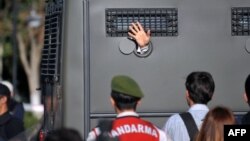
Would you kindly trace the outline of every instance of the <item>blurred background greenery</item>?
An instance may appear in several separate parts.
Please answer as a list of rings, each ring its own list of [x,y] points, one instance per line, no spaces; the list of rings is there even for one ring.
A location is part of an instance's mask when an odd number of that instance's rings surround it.
[[[14,87],[15,99],[20,102],[24,102],[25,114],[24,119],[25,127],[29,127],[38,122],[40,117],[38,117],[36,112],[41,112],[41,95],[37,89],[40,87],[39,81],[39,73],[41,54],[43,45],[44,27],[44,14],[45,0],[0,0],[0,81],[5,80],[12,82]],[[29,108],[34,105],[40,105],[40,109],[36,110],[36,108]]]
[[[38,123],[39,123],[40,119],[35,116],[34,115],[32,112],[25,112],[24,117],[24,125],[25,129],[27,129]]]

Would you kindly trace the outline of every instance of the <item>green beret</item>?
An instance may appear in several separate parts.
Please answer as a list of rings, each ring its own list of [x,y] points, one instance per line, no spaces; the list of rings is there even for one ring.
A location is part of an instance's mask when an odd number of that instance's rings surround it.
[[[118,76],[114,76],[111,83],[111,89],[114,91],[122,93],[127,95],[136,97],[141,98],[144,96],[142,91],[141,91],[140,87],[136,82],[136,81],[131,78],[127,76],[121,75],[116,75]]]

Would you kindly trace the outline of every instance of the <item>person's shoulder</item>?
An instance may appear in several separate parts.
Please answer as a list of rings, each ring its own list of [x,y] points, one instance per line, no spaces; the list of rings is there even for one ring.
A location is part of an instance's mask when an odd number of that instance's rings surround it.
[[[245,114],[242,116],[245,117],[250,118],[250,111]]]
[[[145,124],[150,125],[157,127],[155,124],[150,121],[146,120],[147,119],[138,118],[141,122]]]
[[[180,116],[178,112],[177,114],[175,114],[168,118],[163,128],[165,131],[166,132],[168,132],[170,130],[177,130],[183,127],[184,126],[185,126],[183,121]]]
[[[23,121],[22,121],[16,117],[12,115],[11,116],[9,123],[9,124],[16,125],[23,125]]]
[[[171,115],[167,121],[168,122],[177,122],[181,120],[180,114],[179,113],[175,113],[177,114],[173,114],[172,117]]]
[[[7,123],[6,124],[6,131],[8,132],[12,132],[13,135],[17,135],[16,134],[21,132],[24,131],[24,126],[23,122],[19,119],[11,115],[10,115],[11,117]]]
[[[143,119],[139,119],[144,122],[144,124],[148,126],[156,129],[163,132],[158,126],[151,122]]]
[[[95,141],[97,137],[98,136],[102,133],[101,132],[99,128],[100,127],[96,127],[94,128],[89,132],[87,137],[86,140],[87,141]]]
[[[242,116],[240,122],[241,120],[241,124],[250,124],[250,110],[249,112]]]

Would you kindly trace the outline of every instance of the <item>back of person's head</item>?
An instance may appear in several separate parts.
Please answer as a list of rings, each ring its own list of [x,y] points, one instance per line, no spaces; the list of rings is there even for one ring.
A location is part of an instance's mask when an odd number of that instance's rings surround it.
[[[136,110],[137,104],[137,103],[140,99],[141,98],[132,97],[134,96],[129,96],[125,94],[120,93],[115,91],[112,91],[111,94],[111,96],[115,102],[115,106],[120,110],[126,110],[131,109]]]
[[[6,97],[7,101],[6,99],[6,104],[9,105],[10,99],[10,92],[9,88],[5,85],[1,83],[0,84],[0,98],[5,97]]]
[[[46,136],[45,141],[82,141],[82,138],[78,131],[74,129],[69,129],[64,128],[60,129],[57,129],[53,131],[49,132],[50,133]]]
[[[187,91],[189,92],[189,96],[194,103],[196,103],[207,104],[211,99],[213,95],[215,87],[215,84],[213,78],[211,74],[207,72],[197,71],[199,72],[193,72],[189,74],[186,80],[186,83],[185,83]]]
[[[199,133],[197,137],[196,141],[223,141],[224,139],[224,135],[223,131],[224,129],[224,125],[231,125],[236,123],[234,116],[231,110],[225,107],[221,106],[216,106],[218,107],[215,107],[208,112],[205,118]]]
[[[249,106],[250,104],[250,74],[249,74],[246,80],[245,85],[245,91],[248,101]]]
[[[114,76],[111,82],[111,90],[112,88],[111,96],[115,103],[115,105],[119,110],[136,109],[136,106],[139,100],[144,96],[139,86],[136,81],[129,77],[124,75],[116,75],[118,76]]]

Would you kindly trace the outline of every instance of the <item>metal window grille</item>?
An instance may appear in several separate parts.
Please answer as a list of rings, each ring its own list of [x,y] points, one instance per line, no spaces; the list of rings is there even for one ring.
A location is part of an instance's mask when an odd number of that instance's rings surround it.
[[[45,28],[44,43],[44,47],[42,52],[41,67],[41,77],[42,81],[54,81],[59,79],[60,71],[60,58],[61,46],[62,22],[63,1],[64,0],[58,0],[54,1],[46,2]]]
[[[106,15],[106,35],[109,37],[124,37],[128,36],[128,31],[129,25],[133,22],[139,21],[143,26],[145,30],[146,30],[150,29],[151,33],[151,36],[178,36],[178,12],[176,8],[136,8],[132,9],[124,8],[118,8],[114,9],[106,9],[105,13]]]
[[[250,7],[233,7],[231,10],[231,15],[232,21],[231,26],[232,24],[231,28],[233,37],[234,36],[249,36],[250,34]]]

